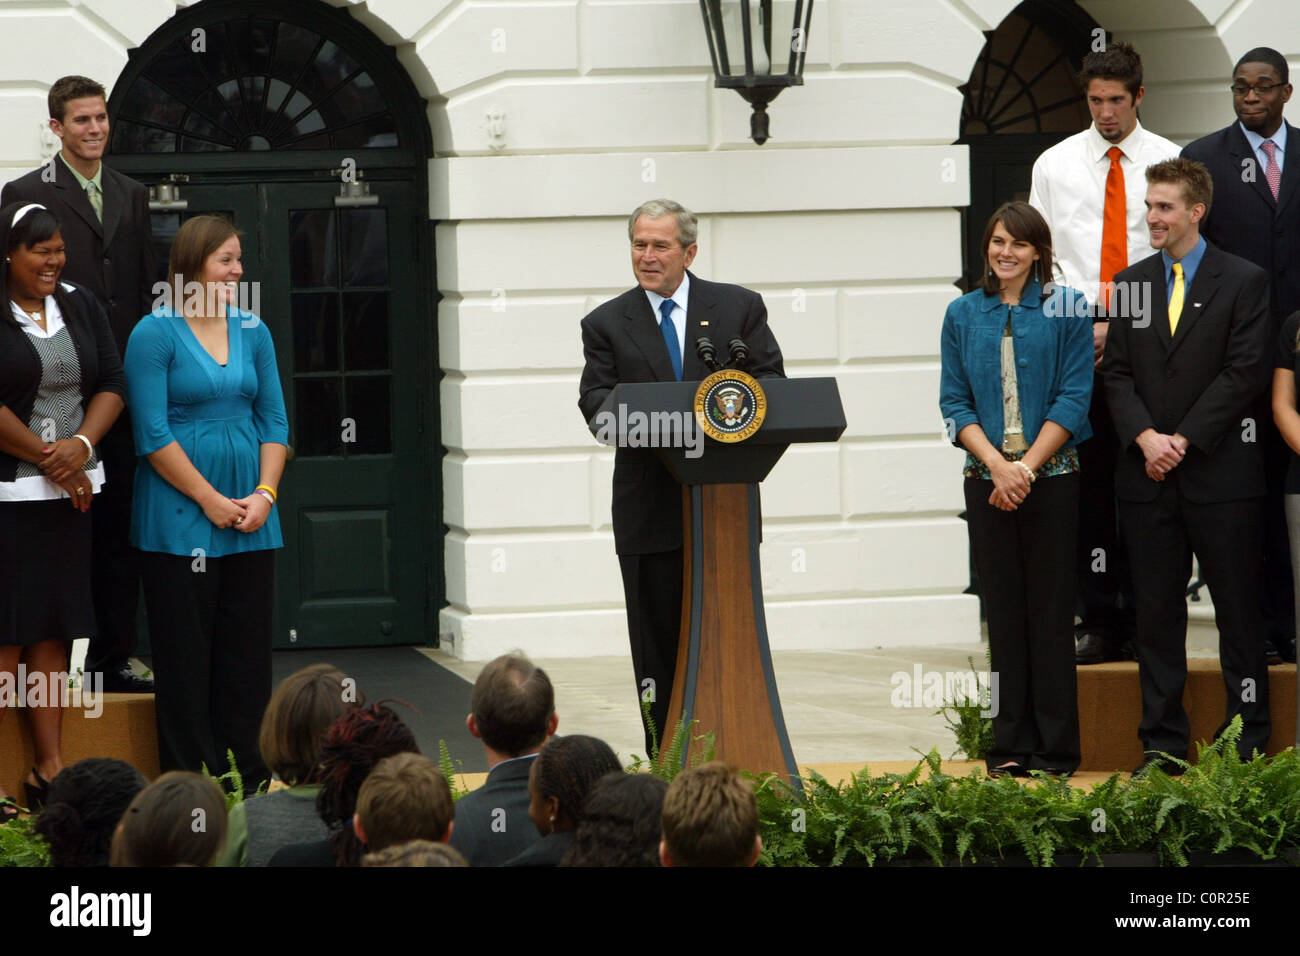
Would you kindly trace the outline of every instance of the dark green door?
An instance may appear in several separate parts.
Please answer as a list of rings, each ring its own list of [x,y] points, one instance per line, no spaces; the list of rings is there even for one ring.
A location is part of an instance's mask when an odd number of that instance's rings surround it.
[[[432,385],[428,349],[430,315],[422,308],[418,276],[419,234],[413,185],[405,181],[372,184],[377,206],[337,207],[337,184],[244,184],[193,186],[182,190],[189,207],[183,212],[154,211],[153,222],[162,275],[169,241],[183,220],[205,211],[231,216],[240,232],[246,283],[258,283],[247,299],[272,332],[290,426],[291,456],[279,489],[278,509],[286,547],[277,556],[276,647],[309,647],[426,642],[432,632],[432,596],[439,565],[432,425],[426,421],[425,396]]]

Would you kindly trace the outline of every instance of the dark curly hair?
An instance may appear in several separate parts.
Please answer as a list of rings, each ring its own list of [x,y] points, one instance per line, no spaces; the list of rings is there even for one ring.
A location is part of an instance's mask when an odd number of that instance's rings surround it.
[[[584,806],[587,796],[595,782],[607,773],[623,771],[614,751],[604,741],[586,735],[554,736],[536,758],[534,783],[538,793],[543,799],[555,798],[558,804],[555,829],[559,830],[572,829],[582,821]]]
[[[351,711],[340,717],[326,733],[321,747],[318,779],[322,786],[316,802],[318,815],[330,830],[330,844],[339,866],[358,866],[365,847],[357,838],[351,825],[360,789],[372,769],[380,760],[398,753],[421,753],[412,731],[393,711],[382,703]]]
[[[133,800],[147,785],[147,780],[137,769],[120,760],[107,758],[87,758],[66,767],[52,780],[46,806],[36,821],[34,829],[50,846],[52,867],[107,867],[114,829]]]
[[[653,774],[617,772],[602,776],[593,787],[584,806],[583,819],[576,829],[573,843],[560,865],[572,867],[660,867],[659,848],[662,832],[661,822],[663,801],[669,784]]]

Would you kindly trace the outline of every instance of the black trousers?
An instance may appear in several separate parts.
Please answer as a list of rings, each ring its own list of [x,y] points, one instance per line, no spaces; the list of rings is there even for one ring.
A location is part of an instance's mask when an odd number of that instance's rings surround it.
[[[666,726],[676,663],[682,608],[683,572],[683,549],[649,554],[619,555],[625,595],[631,651],[639,701],[650,699],[650,714],[661,745],[666,749],[674,729]],[[646,754],[652,754],[652,735],[650,726],[645,726]]]
[[[1265,637],[1281,648],[1294,639],[1296,632],[1295,604],[1293,591],[1288,585],[1292,580],[1291,553],[1284,502],[1286,477],[1292,453],[1277,428],[1267,403],[1267,392],[1263,406],[1258,411],[1258,437],[1265,462],[1267,491],[1264,506],[1263,559],[1261,607]]]
[[[1078,446],[1081,467],[1078,518],[1078,634],[1095,633],[1111,644],[1121,644],[1133,638],[1136,624],[1131,573],[1126,552],[1121,545],[1114,477],[1119,444],[1100,375],[1096,375],[1089,418],[1094,435]]]
[[[1012,760],[1027,768],[1075,771],[1081,760],[1074,653],[1073,624],[1076,579],[1075,564],[1079,474],[1040,477],[1021,506],[1013,512],[1000,511],[988,503],[993,481],[967,478],[964,487],[971,541],[987,616],[992,669],[997,678],[993,723],[996,746],[985,756],[990,769]]]
[[[1121,524],[1132,556],[1138,624],[1136,647],[1143,702],[1143,718],[1138,732],[1145,749],[1185,757],[1190,743],[1189,723],[1182,701],[1186,677],[1186,591],[1194,551],[1214,604],[1219,634],[1220,658],[1227,698],[1223,729],[1236,713],[1242,715],[1244,726],[1238,749],[1247,758],[1253,748],[1263,752],[1269,736],[1268,681],[1260,607],[1263,497],[1207,504],[1188,501],[1179,491],[1177,468],[1167,476],[1153,502],[1120,502]]]
[[[249,794],[270,775],[261,758],[257,744],[261,721],[271,693],[271,658],[274,584],[274,550],[260,550],[206,560],[196,567],[196,558],[153,552],[140,552],[156,684],[155,701],[161,769],[198,771],[204,763],[216,776],[228,769],[227,749],[232,751]]]
[[[125,410],[98,446],[108,479],[101,493],[94,498],[90,513],[92,524],[92,566],[91,583],[96,623],[95,633],[91,636],[86,662],[86,672],[114,672],[125,666],[137,643],[140,582],[139,553],[129,542],[133,495],[133,482],[136,463],[129,413]]]

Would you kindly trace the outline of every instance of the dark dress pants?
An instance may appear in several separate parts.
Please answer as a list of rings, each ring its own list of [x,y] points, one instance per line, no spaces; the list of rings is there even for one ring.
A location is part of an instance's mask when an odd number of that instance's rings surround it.
[[[92,521],[92,564],[91,583],[97,629],[90,640],[85,667],[86,672],[113,673],[125,667],[137,644],[140,581],[139,554],[129,541],[136,460],[129,413],[125,409],[98,446],[106,473],[106,482],[101,492],[95,496],[90,513]]]
[[[1114,475],[1119,443],[1100,376],[1095,376],[1089,418],[1094,435],[1077,446],[1080,460],[1080,487],[1078,517],[1078,634],[1095,633],[1115,648],[1134,637],[1135,625],[1132,580],[1126,552],[1120,542]]]
[[[1260,608],[1260,582],[1263,497],[1216,503],[1193,503],[1180,494],[1177,468],[1162,483],[1155,499],[1149,502],[1120,502],[1121,525],[1132,558],[1138,625],[1136,647],[1143,702],[1143,715],[1139,733],[1145,751],[1162,751],[1183,759],[1190,746],[1190,726],[1182,701],[1186,677],[1186,591],[1194,552],[1214,604],[1219,635],[1221,665],[1227,697],[1225,719],[1216,735],[1239,713],[1245,726],[1237,748],[1247,758],[1254,747],[1263,753],[1269,736],[1268,683]]]
[[[156,684],[155,703],[161,769],[198,771],[204,763],[216,777],[228,770],[227,749],[233,752],[248,794],[270,776],[257,748],[260,724],[271,693],[271,659],[274,581],[274,550],[259,550],[205,560],[202,570],[196,569],[194,558],[147,551],[140,552]]]
[[[676,663],[682,608],[683,570],[683,550],[679,548],[673,551],[647,554],[622,554],[619,558],[624,587],[631,651],[639,701],[645,700],[651,690],[650,714],[661,745],[666,749],[674,729],[666,726]],[[650,726],[645,726],[646,756],[652,753],[652,736]]]
[[[1265,463],[1267,490],[1264,506],[1263,559],[1261,606],[1265,637],[1281,650],[1295,638],[1296,631],[1295,604],[1292,583],[1291,553],[1284,502],[1286,477],[1292,453],[1281,436],[1272,417],[1271,408],[1261,408],[1257,411],[1259,438]]]
[[[967,478],[964,486],[970,535],[988,622],[991,663],[997,678],[994,722],[995,746],[986,757],[989,768],[1014,760],[1029,769],[1052,769],[1073,772],[1081,762],[1073,633],[1075,586],[1076,523],[1078,511],[1079,474],[1040,477],[1019,509],[1006,513],[989,504],[993,481]]]

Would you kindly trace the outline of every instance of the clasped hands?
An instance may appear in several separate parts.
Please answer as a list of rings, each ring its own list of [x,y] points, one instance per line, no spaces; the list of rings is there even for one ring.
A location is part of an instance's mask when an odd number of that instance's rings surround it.
[[[1156,432],[1153,428],[1148,428],[1136,437],[1136,441],[1145,458],[1145,469],[1148,477],[1157,482],[1163,482],[1170,471],[1182,462],[1190,443],[1185,437],[1177,433],[1170,435]]]
[[[52,482],[60,487],[68,494],[74,508],[83,512],[88,511],[93,497],[93,487],[82,469],[90,457],[85,445],[78,438],[64,438],[42,447],[43,458],[36,463],[40,471]]]
[[[1022,467],[1018,461],[994,460],[988,467],[994,484],[994,489],[988,501],[991,505],[1003,511],[1014,511],[1024,502],[1031,489],[1031,481],[1026,467]]]
[[[233,527],[244,533],[253,533],[262,527],[271,511],[271,504],[266,497],[256,491],[246,497],[238,499],[227,498],[214,492],[212,498],[202,505],[205,515],[216,527],[223,529]]]

